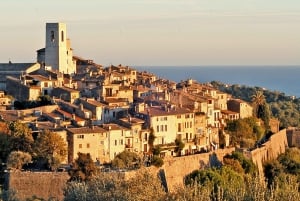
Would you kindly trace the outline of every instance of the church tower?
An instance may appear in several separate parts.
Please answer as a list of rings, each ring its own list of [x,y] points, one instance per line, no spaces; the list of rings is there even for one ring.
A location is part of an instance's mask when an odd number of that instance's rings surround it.
[[[52,70],[60,72],[66,74],[72,74],[76,73],[76,66],[74,61],[73,60],[73,54],[72,50],[70,46],[70,40],[65,36],[67,36],[66,25],[65,23],[46,23],[46,36],[45,59],[45,65],[47,66],[51,66]]]

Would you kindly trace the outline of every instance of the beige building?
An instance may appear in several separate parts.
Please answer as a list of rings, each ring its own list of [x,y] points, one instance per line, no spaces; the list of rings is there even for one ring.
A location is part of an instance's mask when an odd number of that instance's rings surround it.
[[[175,139],[179,139],[183,141],[186,145],[183,151],[183,154],[188,154],[191,150],[189,145],[193,143],[194,137],[194,113],[189,110],[185,108],[179,108],[167,106],[148,106],[146,105],[143,110],[141,107],[138,116],[146,120],[146,127],[153,128],[155,137],[154,145],[161,145],[173,143],[175,142]]]
[[[21,80],[18,79],[10,76],[7,76],[6,87],[7,93],[15,98],[15,100],[22,101],[33,100],[37,100],[40,95],[41,97],[41,88],[38,86],[36,86],[24,85]]]
[[[230,99],[232,100],[228,100],[227,105],[228,110],[230,110],[239,113],[240,118],[245,118],[254,116],[253,115],[253,107],[249,104],[246,102],[240,99]]]
[[[135,117],[128,116],[127,118],[123,118],[119,119],[118,124],[119,124],[129,129],[130,129],[131,132],[127,132],[127,134],[125,137],[125,147],[127,151],[136,152],[138,153],[143,152],[143,147],[145,147],[141,144],[146,141],[148,145],[148,139],[146,136],[146,140],[143,141],[144,138],[142,137],[144,132],[143,133],[143,128],[144,120],[137,118],[133,118]],[[147,153],[147,149],[146,147],[146,151]]]
[[[52,96],[54,96],[65,101],[72,103],[74,103],[74,101],[80,97],[80,92],[77,90],[72,88],[64,87],[56,87],[52,89],[51,97]]]
[[[109,153],[109,144],[107,140],[108,133],[107,130],[97,126],[92,127],[69,128],[67,129],[68,149],[68,160],[70,163],[74,161],[77,157],[77,153],[79,152],[84,153],[88,153],[90,154],[93,161],[95,161],[99,160],[100,162],[101,163],[109,161],[110,157]]]
[[[28,74],[39,69],[40,68],[40,64],[38,63],[13,63],[10,61],[7,63],[1,63],[0,66],[0,90],[6,90],[6,81],[7,81],[6,77],[8,76],[13,77],[18,79],[23,75]]]
[[[124,151],[126,146],[125,147],[126,141],[125,143],[126,137],[126,136],[130,136],[130,134],[131,130],[127,128],[114,124],[110,123],[112,124],[104,124],[103,127],[107,132],[107,138],[108,148],[107,153],[109,157],[109,161],[108,162],[114,159],[116,155]]]

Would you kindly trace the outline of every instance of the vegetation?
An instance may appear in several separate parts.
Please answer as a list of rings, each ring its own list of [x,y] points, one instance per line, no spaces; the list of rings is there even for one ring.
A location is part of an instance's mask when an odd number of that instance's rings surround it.
[[[230,136],[230,144],[235,146],[239,146],[245,148],[253,148],[257,141],[261,140],[265,133],[265,129],[264,127],[259,125],[259,120],[254,117],[251,117],[247,118],[228,121],[225,129],[226,131]]]
[[[252,98],[258,91],[262,92],[265,98],[265,102],[266,102],[265,106],[270,108],[270,116],[277,118],[280,122],[280,128],[286,128],[290,126],[300,127],[300,98],[296,98],[291,96],[288,96],[281,92],[267,90],[260,87],[251,87],[243,85],[239,85],[235,84],[229,86],[218,81],[214,81],[210,83],[219,90],[232,95],[233,97],[242,99],[248,102],[252,102]]]
[[[181,139],[175,139],[175,144],[176,146],[174,151],[178,154],[177,155],[181,156],[179,155],[181,155],[181,151],[182,151],[185,145],[182,141]]]
[[[160,157],[156,155],[154,155],[152,159],[152,163],[151,164],[157,167],[161,167],[164,163],[163,159]]]
[[[0,122],[0,160],[5,163],[8,159],[9,155],[14,152],[21,152],[28,153],[32,159],[32,163],[30,167],[42,169],[48,169],[55,170],[61,163],[66,157],[67,154],[66,145],[64,141],[57,133],[51,132],[49,130],[41,132],[35,139],[33,138],[31,129],[30,129],[24,124],[19,121],[13,122]],[[10,157],[18,155],[16,153]],[[22,157],[19,154],[18,157]]]
[[[257,170],[255,165],[252,160],[245,157],[241,152],[235,151],[231,153],[233,154],[228,154],[224,156],[224,160],[228,159],[230,159],[226,161],[232,160],[238,162],[232,164],[236,164],[238,163],[242,168],[244,173],[253,175],[255,174]],[[229,165],[228,163],[225,162],[225,165]],[[231,167],[235,167],[231,165],[230,165]],[[237,169],[239,169],[238,167]]]
[[[81,181],[79,182],[91,180],[94,174],[95,176],[97,170],[95,165],[89,153],[85,154],[86,153],[80,153],[79,151],[78,156],[78,157],[72,165],[72,167],[69,171],[70,179],[70,181]]]
[[[41,133],[40,133],[35,141],[34,147],[35,149],[35,157],[39,164],[43,166],[45,166],[49,169],[53,170],[57,169],[59,165],[63,162],[67,155],[67,151],[66,144],[63,139],[60,135],[54,132],[50,132],[49,130],[46,130]]]
[[[158,201],[163,199],[166,193],[162,187],[159,179],[155,177],[146,171],[141,171],[127,181],[119,177],[115,174],[110,174],[100,173],[88,182],[83,183],[73,182],[68,183],[67,187],[64,192],[65,196],[65,201],[74,201],[89,200],[98,201],[103,200],[112,201],[116,200],[125,201],[132,201],[139,200],[148,201],[156,200]]]
[[[135,152],[130,152],[125,150],[117,155],[112,162],[112,167],[114,168],[129,169],[133,169],[140,168],[141,164],[141,159],[138,154],[134,153]]]
[[[156,137],[154,133],[154,130],[151,126],[150,131],[150,132],[148,140],[149,150],[151,154],[153,152],[154,142]]]
[[[290,148],[286,150],[286,152],[280,155],[277,160],[269,161],[264,165],[264,172],[267,179],[268,183],[269,186],[274,183],[275,183],[280,186],[284,185],[283,182],[286,182],[287,175],[292,175],[296,177],[298,183],[299,181],[300,183],[300,150],[297,148]]]
[[[269,107],[267,103],[266,104],[265,96],[264,96],[262,91],[256,91],[254,95],[252,95],[252,102],[254,109],[254,115],[259,119],[263,120],[265,128],[268,129],[269,129],[270,113]]]
[[[18,121],[14,122],[7,122],[9,123],[0,122],[0,151],[1,161],[6,162],[8,155],[13,151],[19,151],[26,152],[31,154],[33,153],[33,149],[32,149],[34,141],[33,136],[32,138],[31,130],[24,124]]]
[[[23,166],[24,165],[32,162],[31,159],[32,161],[31,155],[28,153],[23,152],[19,151],[14,151],[10,153],[7,160],[7,168],[12,169],[17,169],[21,170]]]
[[[21,101],[14,101],[14,108],[20,110],[25,109],[38,107],[47,105],[51,105],[52,104],[51,97],[48,95],[43,95],[45,96],[40,96],[36,99],[38,100],[31,101],[33,100]]]

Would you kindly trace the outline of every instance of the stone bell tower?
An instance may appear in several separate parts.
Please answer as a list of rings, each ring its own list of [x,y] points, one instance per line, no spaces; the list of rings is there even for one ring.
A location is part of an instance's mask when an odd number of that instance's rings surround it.
[[[47,66],[51,66],[52,70],[60,72],[66,74],[72,74],[76,73],[76,66],[74,61],[73,60],[73,54],[72,50],[70,46],[70,41],[67,37],[66,23],[46,23],[46,36],[45,59],[45,65]]]

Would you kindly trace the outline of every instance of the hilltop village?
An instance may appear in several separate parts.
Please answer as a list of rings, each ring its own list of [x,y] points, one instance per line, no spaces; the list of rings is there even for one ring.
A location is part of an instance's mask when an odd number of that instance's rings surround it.
[[[102,163],[110,163],[117,155],[125,150],[146,156],[150,153],[152,146],[160,145],[161,151],[159,156],[183,156],[212,151],[220,148],[220,142],[219,135],[222,130],[224,137],[223,147],[228,147],[230,143],[230,137],[223,130],[226,125],[226,120],[234,120],[253,116],[253,109],[250,104],[239,99],[234,99],[228,94],[219,91],[208,84],[202,84],[190,79],[177,83],[157,76],[148,72],[140,72],[131,67],[122,65],[103,67],[92,60],[74,56],[68,36],[65,23],[46,23],[46,31],[45,48],[37,50],[37,63],[12,63],[0,64],[1,116],[1,121],[14,121],[18,120],[29,125],[33,132],[38,133],[46,129],[59,134],[64,140],[67,145],[68,154],[64,160],[64,164],[70,164],[75,160],[78,152],[85,153],[90,153],[92,160]],[[34,101],[41,97],[51,97],[51,105],[47,106],[24,110],[13,110],[13,102]],[[276,122],[271,126],[273,133],[278,132],[280,125]],[[178,150],[176,140],[181,142],[185,145]],[[153,143],[148,142],[152,135],[156,136]]]

